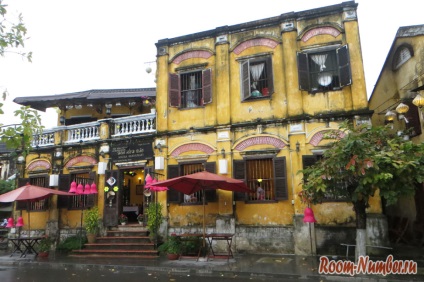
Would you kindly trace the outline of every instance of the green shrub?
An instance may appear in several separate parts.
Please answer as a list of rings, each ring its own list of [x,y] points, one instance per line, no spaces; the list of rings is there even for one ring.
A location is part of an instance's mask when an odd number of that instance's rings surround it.
[[[57,249],[58,250],[65,252],[69,252],[73,250],[81,249],[87,241],[86,237],[85,236],[81,237],[79,234],[78,236],[73,236],[69,237],[62,241],[58,244]]]

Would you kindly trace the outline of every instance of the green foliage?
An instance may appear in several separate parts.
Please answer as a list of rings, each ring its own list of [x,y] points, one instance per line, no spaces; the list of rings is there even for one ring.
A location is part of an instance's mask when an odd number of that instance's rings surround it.
[[[180,254],[182,249],[182,243],[180,237],[177,237],[174,233],[174,235],[169,236],[167,240],[162,244],[158,247],[158,251],[162,253],[171,254]]]
[[[202,237],[186,237],[182,242],[182,254],[187,255],[197,255],[200,248],[201,248],[203,239]]]
[[[99,225],[100,216],[99,211],[97,206],[95,207],[93,207],[85,212],[84,219],[84,225],[87,232],[87,233],[92,234],[97,234],[98,231],[100,226]]]
[[[69,237],[62,241],[58,244],[57,249],[58,250],[65,252],[69,252],[73,250],[81,249],[87,241],[86,237],[76,236],[71,236],[73,237]]]
[[[162,211],[162,207],[163,207],[161,203],[150,203],[147,209],[147,217],[148,215],[147,227],[151,234],[156,235],[161,223],[163,219]]]
[[[5,193],[13,190],[15,186],[15,181],[11,180],[10,181],[4,180],[0,180],[0,194],[4,194]]]
[[[385,199],[388,204],[394,204],[401,195],[413,195],[417,184],[424,181],[424,144],[415,144],[411,141],[406,141],[396,135],[391,134],[387,127],[374,127],[360,126],[355,128],[345,122],[338,131],[331,132],[330,137],[337,139],[324,154],[324,158],[312,166],[298,172],[304,174],[303,183],[303,190],[299,195],[305,203],[320,203],[326,193],[340,193],[349,198],[354,204],[359,201],[364,202],[367,206],[369,198],[373,196],[378,188],[381,197]],[[339,187],[336,192],[328,187]]]
[[[4,4],[4,0],[0,0],[0,55],[3,57],[6,52],[12,52],[9,50],[13,49],[15,53],[17,53],[31,62],[32,56],[32,52],[26,53],[19,51],[21,47],[24,47],[24,42],[27,38],[27,30],[23,22],[23,18],[20,13],[16,20],[10,20],[6,18],[7,14],[7,4]]]
[[[46,237],[42,239],[35,245],[37,251],[40,252],[46,252],[50,251],[51,247],[53,243],[53,241],[50,237]]]

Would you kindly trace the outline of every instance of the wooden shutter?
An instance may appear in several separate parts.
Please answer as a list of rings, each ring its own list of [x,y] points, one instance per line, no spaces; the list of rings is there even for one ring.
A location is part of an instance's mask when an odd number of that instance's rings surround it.
[[[273,78],[272,65],[272,61],[271,56],[270,56],[266,58],[266,66],[267,80],[269,96],[270,94],[271,96],[274,91]]]
[[[27,209],[27,203],[23,201],[17,201],[16,204],[16,210],[23,210]],[[30,183],[30,178],[18,178],[18,188],[24,186],[28,183]]]
[[[93,207],[95,204],[95,198],[99,195],[97,194],[90,194],[88,195],[87,196],[87,203],[86,207]],[[87,182],[91,185],[92,183],[96,183],[97,186],[96,179],[96,173],[95,171],[91,171],[89,174],[89,182]]]
[[[205,190],[205,198],[206,202],[216,202],[217,200],[217,193],[216,189]],[[216,173],[216,163],[214,162],[207,162],[205,165],[205,170],[212,173]]]
[[[169,106],[172,107],[180,107],[181,105],[181,99],[180,82],[180,78],[178,74],[169,74]]]
[[[210,68],[202,71],[202,92],[203,104],[208,104],[212,102],[212,72]]]
[[[167,197],[168,203],[180,203],[181,201],[181,193],[171,188],[170,187],[168,191],[167,189]],[[177,165],[169,165],[168,168],[168,172],[167,179],[171,179],[172,178],[177,177],[180,175],[179,172],[179,166]]]
[[[298,76],[299,89],[302,90],[309,91],[310,89],[309,72],[308,55],[305,53],[297,53]]]
[[[71,179],[71,175],[69,174],[60,174],[59,177],[58,190],[66,192],[68,192],[70,188]],[[69,200],[73,197],[65,196],[58,196],[57,204],[57,208],[60,209],[60,208],[64,208],[68,209],[69,207]]]
[[[246,165],[245,160],[234,160],[233,163],[233,178],[244,181],[246,182],[245,175],[245,169]],[[234,200],[237,201],[243,201],[247,199],[247,197],[246,193],[240,192],[235,192],[234,195]]]
[[[336,50],[337,58],[338,62],[339,74],[340,87],[347,86],[345,85],[350,85],[352,82],[350,66],[350,62],[349,55],[348,45],[344,45]]]
[[[274,161],[275,178],[276,196],[276,200],[287,200],[288,198],[287,180],[286,159],[285,157],[281,157],[279,158],[275,158]]]
[[[241,64],[241,72],[242,86],[241,84],[242,92],[242,100],[244,100],[250,97],[251,96],[250,85],[250,76],[249,65],[249,61],[246,61]]]

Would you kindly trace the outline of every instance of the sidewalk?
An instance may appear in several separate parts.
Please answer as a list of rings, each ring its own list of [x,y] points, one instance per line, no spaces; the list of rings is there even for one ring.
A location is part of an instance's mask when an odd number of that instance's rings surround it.
[[[171,261],[162,256],[157,259],[147,259],[143,260],[127,258],[117,260],[116,258],[82,258],[72,257],[59,253],[51,252],[48,258],[35,258],[32,254],[23,259],[16,255],[12,256],[4,251],[0,252],[0,265],[10,265],[19,267],[31,265],[46,268],[65,268],[83,269],[101,267],[109,267],[127,269],[171,272],[190,275],[219,277],[236,275],[240,277],[253,278],[279,278],[288,280],[311,279],[318,281],[424,281],[424,249],[415,247],[404,246],[394,249],[393,254],[395,260],[407,259],[417,262],[418,266],[416,275],[356,275],[352,277],[348,275],[332,274],[320,275],[318,271],[320,256],[273,255],[265,254],[236,254],[234,258],[229,260],[223,259],[211,259],[206,262],[198,262],[193,259],[187,259]],[[369,258],[373,260],[385,260],[385,258]],[[344,259],[339,256],[336,260]]]

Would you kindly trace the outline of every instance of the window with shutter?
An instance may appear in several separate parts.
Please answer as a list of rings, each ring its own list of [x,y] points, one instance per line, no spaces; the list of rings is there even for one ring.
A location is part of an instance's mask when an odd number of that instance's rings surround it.
[[[397,70],[411,58],[413,54],[413,50],[411,46],[408,44],[403,44],[396,50],[393,61],[392,68],[393,70]]]
[[[306,52],[301,52],[297,53],[299,89],[313,93],[337,90],[352,83],[351,77],[350,60],[348,48],[348,45],[344,45],[339,48],[334,48],[317,49],[314,53],[314,50],[309,50]]]
[[[42,199],[42,200],[27,202],[18,202],[17,205],[17,209],[20,210],[25,210],[29,209],[31,212],[35,211],[45,211],[48,209],[49,203],[49,198]],[[32,176],[29,178],[24,178],[19,180],[19,187],[26,185],[28,183],[32,185],[47,188],[49,188],[48,184],[49,182],[49,176],[47,175],[40,175],[38,176]]]
[[[257,159],[235,160],[233,163],[233,172],[234,178],[245,181],[252,192],[250,193],[234,193],[234,200],[239,201],[245,201],[249,203],[258,202],[263,202],[280,200],[284,200],[288,199],[287,181],[286,160],[284,156],[279,158],[267,158]]]
[[[256,57],[241,61],[240,65],[241,87],[241,100],[243,101],[251,99],[255,99],[259,98],[268,97],[272,95],[274,91],[273,81],[272,62],[271,56],[264,56],[260,57]]]
[[[179,74],[169,74],[169,94],[170,106],[185,109],[201,107],[212,102],[212,73],[211,69],[188,72]]]

